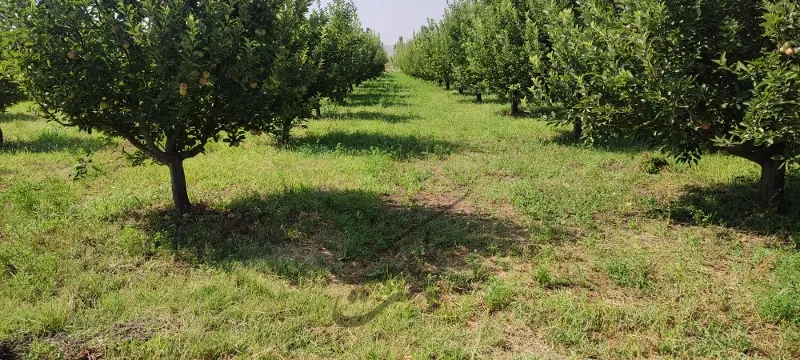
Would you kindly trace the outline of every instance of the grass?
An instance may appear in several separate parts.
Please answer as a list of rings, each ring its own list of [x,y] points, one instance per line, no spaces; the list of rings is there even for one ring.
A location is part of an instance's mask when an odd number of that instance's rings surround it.
[[[800,204],[787,216],[764,214],[755,204],[758,169],[747,161],[719,154],[707,156],[696,167],[664,162],[664,157],[622,143],[588,147],[567,140],[567,129],[553,128],[533,118],[502,116],[507,105],[487,96],[484,104],[398,73],[390,73],[357,89],[345,105],[325,105],[322,118],[311,120],[287,148],[279,149],[270,138],[254,137],[237,149],[213,143],[206,154],[186,162],[191,197],[198,206],[186,217],[176,218],[170,210],[168,170],[156,165],[132,166],[122,151],[131,146],[62,128],[27,113],[28,105],[18,105],[0,119],[7,142],[0,150],[0,344],[0,358],[208,358],[395,358],[435,359],[686,358],[799,358],[800,350],[800,255],[796,250]],[[102,171],[90,170],[85,178],[73,182],[69,176],[76,159],[98,149],[91,159]],[[800,195],[800,179],[791,177],[789,195]]]

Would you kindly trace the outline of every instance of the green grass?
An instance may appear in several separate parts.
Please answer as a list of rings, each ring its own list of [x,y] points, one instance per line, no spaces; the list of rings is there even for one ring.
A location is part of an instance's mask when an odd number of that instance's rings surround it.
[[[27,113],[30,104],[19,105],[0,117],[7,143],[0,150],[0,355],[28,358],[66,358],[101,354],[106,358],[302,358],[529,359],[654,357],[659,358],[800,358],[800,256],[795,249],[800,210],[783,216],[762,213],[754,199],[758,168],[743,160],[716,153],[693,166],[662,162],[664,156],[620,143],[591,148],[569,141],[568,129],[550,127],[536,119],[501,115],[507,106],[488,97],[485,105],[399,73],[390,73],[357,89],[345,105],[325,105],[323,118],[310,121],[288,148],[278,149],[270,138],[252,137],[239,149],[212,143],[206,154],[186,162],[190,196],[198,206],[186,217],[173,216],[167,169],[156,165],[132,166],[124,154],[131,146],[66,129]],[[91,160],[103,171],[90,170],[84,180],[69,180],[77,159],[100,148]],[[800,195],[800,179],[792,177],[788,194]]]

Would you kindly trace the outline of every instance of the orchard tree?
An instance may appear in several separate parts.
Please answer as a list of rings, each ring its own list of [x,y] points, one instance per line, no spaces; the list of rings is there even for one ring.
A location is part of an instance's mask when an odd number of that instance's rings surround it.
[[[413,76],[428,80],[443,82],[448,90],[451,82],[457,81],[460,93],[469,88],[475,91],[478,102],[482,101],[482,93],[494,92],[502,99],[511,100],[511,114],[519,114],[522,100],[528,97],[532,84],[530,53],[527,39],[529,35],[528,26],[529,4],[527,0],[458,0],[449,5],[444,18],[439,24],[432,20],[417,33],[411,41],[397,45],[399,52],[394,56],[403,71]]]
[[[326,97],[337,102],[344,102],[347,94],[358,84],[364,81],[378,76],[384,72],[388,57],[377,34],[368,29],[363,29],[357,14],[357,9],[351,0],[333,0],[324,9],[316,10],[310,15],[315,35],[311,37],[313,45],[311,51],[315,59],[317,71],[316,79],[311,87],[317,99]],[[318,102],[316,108],[318,116],[320,111]]]
[[[266,131],[277,117],[274,106],[279,88],[296,84],[280,84],[281,79],[285,79],[286,39],[296,36],[298,21],[284,21],[281,17],[296,18],[295,12],[308,6],[308,2],[299,0],[207,0],[196,2],[177,0],[46,0],[18,8],[24,21],[18,24],[20,31],[13,53],[17,66],[25,72],[25,84],[48,119],[89,132],[96,131],[125,139],[147,156],[170,169],[173,197],[176,209],[184,214],[190,207],[183,161],[203,153],[208,142],[222,140],[234,146],[241,144],[246,130]]]
[[[532,86],[528,101],[536,112],[542,113],[549,122],[555,125],[573,125],[573,137],[577,140],[584,138],[583,123],[590,121],[599,126],[598,118],[628,116],[639,117],[629,108],[641,105],[640,93],[633,88],[617,87],[607,80],[616,76],[628,76],[632,63],[629,58],[634,55],[627,46],[628,31],[617,16],[613,3],[605,1],[590,1],[581,6],[572,1],[560,2],[533,0],[539,4],[534,5],[529,20],[527,45],[532,66]],[[588,139],[595,140],[616,134],[612,129],[604,128],[588,134]],[[617,91],[625,91],[618,97]],[[602,103],[602,108],[596,105]]]
[[[761,201],[770,208],[784,208],[784,193],[787,164],[797,160],[798,104],[799,70],[794,48],[800,41],[796,27],[800,18],[798,6],[793,1],[730,0],[675,0],[620,0],[614,3],[600,0],[589,0],[560,12],[559,20],[546,29],[553,45],[548,58],[557,76],[548,85],[563,84],[561,88],[549,88],[550,94],[559,93],[564,107],[573,116],[580,116],[589,139],[600,140],[616,137],[636,138],[673,154],[681,161],[697,162],[707,150],[721,149],[761,165]],[[576,12],[582,22],[568,26]]]
[[[476,84],[476,76],[470,71],[467,53],[467,45],[472,26],[472,16],[473,4],[472,0],[456,0],[451,2],[446,10],[440,26],[448,44],[446,57],[448,55],[451,68],[451,75],[458,88],[460,94],[467,90],[472,90],[474,82]]]
[[[521,100],[527,96],[532,83],[530,56],[526,46],[528,4],[526,0],[487,0],[478,7],[477,16],[474,20],[473,33],[471,37],[471,45],[468,51],[468,57],[472,70],[479,74],[485,88],[501,97],[511,101],[511,115],[519,114]]]
[[[13,30],[11,24],[16,15],[13,11],[13,3],[7,3],[0,6],[0,113],[4,112],[6,108],[18,102],[24,100],[24,94],[21,88],[19,87],[14,78],[15,70],[8,60],[6,53],[10,44]],[[4,141],[2,129],[0,129],[0,146]]]
[[[287,8],[278,21],[276,29],[294,29],[281,37],[281,43],[275,55],[276,68],[269,82],[266,94],[275,94],[264,101],[271,101],[268,106],[272,117],[266,117],[262,120],[262,124],[251,130],[251,134],[259,135],[262,129],[268,129],[277,138],[279,145],[286,145],[290,138],[292,128],[297,124],[311,117],[312,102],[316,95],[310,88],[318,75],[315,61],[312,57],[310,46],[314,45],[312,41],[313,31],[312,25],[306,15],[309,5],[308,1],[295,1],[292,8]]]
[[[323,62],[317,80],[321,97],[327,97],[334,101],[343,102],[356,76],[352,73],[355,66],[355,55],[352,51],[355,47],[358,34],[357,19],[357,9],[351,0],[333,0],[325,9],[327,21],[323,30],[322,38],[319,45],[319,53]]]

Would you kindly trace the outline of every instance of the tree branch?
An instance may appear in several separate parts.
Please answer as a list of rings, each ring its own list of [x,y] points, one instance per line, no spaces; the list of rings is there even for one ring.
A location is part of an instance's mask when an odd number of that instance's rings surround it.
[[[170,159],[168,155],[162,152],[158,151],[154,151],[147,146],[141,143],[134,137],[130,135],[126,135],[125,139],[140,151],[141,151],[155,160],[164,164],[168,163]]]

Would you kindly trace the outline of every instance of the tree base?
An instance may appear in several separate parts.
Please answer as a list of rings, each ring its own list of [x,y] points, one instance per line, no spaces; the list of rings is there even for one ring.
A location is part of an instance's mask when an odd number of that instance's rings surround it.
[[[519,115],[520,111],[520,103],[518,99],[514,99],[512,100],[511,109],[511,114],[512,116],[516,116]]]
[[[581,140],[583,136],[582,125],[582,121],[580,120],[575,120],[573,123],[573,129],[572,134],[573,138],[576,142]]]
[[[191,209],[191,203],[188,196],[185,172],[182,159],[176,159],[167,164],[170,170],[172,191],[173,193],[173,199],[176,211],[181,215],[185,214]]]
[[[761,178],[759,186],[760,202],[770,210],[781,212],[786,212],[788,207],[785,196],[786,174],[786,169],[782,161],[767,159],[761,163]]]

